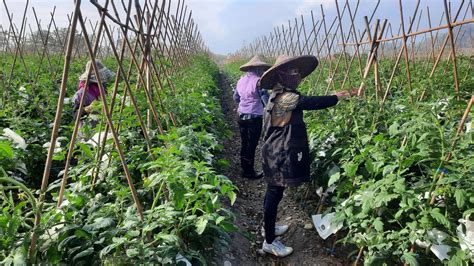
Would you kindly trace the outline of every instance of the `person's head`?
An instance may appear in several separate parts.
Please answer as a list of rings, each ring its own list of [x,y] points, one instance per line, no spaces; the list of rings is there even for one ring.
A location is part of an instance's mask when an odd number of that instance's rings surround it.
[[[279,84],[286,88],[291,90],[295,90],[298,86],[303,78],[304,78],[314,71],[318,64],[318,60],[314,56],[310,55],[296,56],[281,55],[277,57],[277,58],[273,66],[264,73],[261,78],[260,82],[261,88],[272,89],[277,84]]]
[[[105,87],[106,83],[110,82],[115,75],[115,73],[107,68],[100,60],[95,60],[95,63],[97,67],[101,83],[102,83]],[[92,66],[92,62],[93,61],[89,60],[86,65],[84,73],[80,76],[79,80],[86,80],[88,71],[90,70],[89,79],[90,82],[97,83],[99,79],[97,78],[94,70]]]
[[[287,67],[282,67],[282,68],[278,70],[278,83],[291,90],[296,90],[302,79],[301,76],[300,69],[294,66],[289,66]]]
[[[254,67],[249,69],[245,72],[249,72],[254,74],[260,77],[261,76],[262,76],[264,72],[269,68],[267,67]]]
[[[261,76],[271,65],[263,61],[259,55],[255,55],[252,59],[240,67],[240,70],[244,72],[256,74],[256,75]]]

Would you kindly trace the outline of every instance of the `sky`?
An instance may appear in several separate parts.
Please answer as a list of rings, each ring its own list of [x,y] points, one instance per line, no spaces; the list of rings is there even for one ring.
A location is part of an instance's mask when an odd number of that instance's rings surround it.
[[[305,24],[309,27],[311,23],[311,9],[314,13],[315,20],[321,19],[320,5],[322,5],[328,20],[334,19],[337,15],[335,0],[186,0],[185,2],[193,12],[193,17],[203,37],[206,44],[213,53],[222,54],[228,54],[234,52],[257,37],[271,33],[274,28],[283,24],[288,25],[288,19],[293,23],[296,16],[300,21],[300,15],[304,16]],[[56,5],[55,21],[60,26],[67,26],[67,16],[74,8],[74,0],[30,0],[30,7],[27,14],[28,22],[35,24],[35,19],[31,7],[35,7],[36,12],[43,28],[45,28],[50,18],[50,13]],[[381,19],[387,19],[397,25],[397,30],[400,22],[399,0],[382,0],[375,17]],[[433,24],[438,25],[444,8],[442,0],[421,0],[419,11],[423,10],[423,18],[420,24],[420,29],[427,28],[426,6],[429,6]],[[377,0],[361,0],[356,20],[356,27],[364,29],[363,19],[364,15],[370,16]],[[26,0],[6,0],[7,7],[18,27],[21,23],[21,19]],[[414,12],[416,0],[402,0],[405,24],[407,26],[410,15]],[[92,19],[97,19],[97,12],[94,6],[87,0],[82,0],[82,13]],[[3,27],[9,24],[3,1],[0,5],[0,22]],[[344,30],[349,29],[349,25],[347,13],[343,22]],[[462,0],[452,0],[454,11],[460,4]],[[353,13],[357,0],[349,0]],[[345,0],[338,0],[340,11],[345,4]],[[178,0],[172,0],[175,6]]]

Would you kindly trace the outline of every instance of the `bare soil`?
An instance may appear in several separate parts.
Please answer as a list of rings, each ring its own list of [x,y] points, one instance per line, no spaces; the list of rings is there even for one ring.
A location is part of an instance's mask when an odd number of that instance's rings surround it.
[[[221,265],[337,265],[343,265],[343,261],[329,254],[327,250],[332,246],[332,237],[325,241],[320,238],[315,228],[305,229],[305,225],[312,224],[310,216],[298,206],[297,202],[289,195],[294,192],[287,189],[279,206],[277,222],[289,225],[291,229],[282,237],[282,241],[285,245],[293,247],[294,253],[284,258],[279,258],[265,253],[261,250],[263,239],[261,235],[261,230],[263,219],[263,200],[266,189],[266,185],[263,179],[257,180],[249,180],[240,177],[240,164],[239,160],[240,142],[239,128],[237,122],[238,116],[236,111],[237,106],[232,97],[232,88],[225,76],[221,73],[219,85],[222,90],[221,106],[229,127],[233,131],[233,136],[223,141],[224,149],[223,158],[230,162],[230,167],[224,172],[238,188],[238,196],[234,205],[230,207],[236,216],[236,224],[241,231],[231,234],[231,242],[228,250],[216,258],[216,264]],[[256,165],[257,169],[261,167],[260,151],[258,147],[256,158]]]

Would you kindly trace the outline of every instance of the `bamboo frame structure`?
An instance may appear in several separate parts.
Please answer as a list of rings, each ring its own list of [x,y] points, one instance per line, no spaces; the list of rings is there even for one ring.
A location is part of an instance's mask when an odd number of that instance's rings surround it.
[[[317,56],[319,64],[326,67],[325,74],[321,68],[314,73],[316,84],[327,77],[327,82],[319,93],[327,94],[331,86],[343,88],[356,82],[360,94],[366,97],[373,97],[380,103],[380,111],[383,111],[385,103],[390,101],[391,94],[398,87],[406,87],[400,93],[413,101],[422,101],[426,96],[426,87],[414,98],[412,82],[422,79],[433,79],[435,72],[443,62],[453,68],[443,67],[444,74],[452,75],[454,81],[452,93],[460,100],[462,86],[468,75],[461,77],[457,68],[459,39],[464,33],[461,28],[474,24],[473,2],[462,0],[451,9],[451,3],[447,0],[440,0],[444,8],[438,24],[433,23],[433,11],[427,6],[424,10],[419,9],[420,1],[414,3],[415,8],[407,15],[402,4],[408,1],[398,0],[400,21],[385,21],[379,24],[380,18],[373,23],[372,19],[381,1],[374,5],[374,11],[370,19],[365,18],[365,28],[357,29],[356,16],[359,1],[345,1],[348,11],[346,15],[338,9],[340,2],[335,0],[336,17],[333,23],[328,26],[332,18],[327,15],[321,5],[319,14],[315,16],[312,9],[309,15],[312,23],[308,23],[303,29],[302,40],[290,38],[293,28],[299,29],[299,24],[304,25],[305,17],[301,15],[300,24],[296,18],[293,24],[284,25],[274,28],[269,38],[259,37],[233,54],[234,58],[249,58],[255,54],[263,54],[270,58],[275,58],[282,53],[298,55],[309,54]],[[460,122],[455,136],[450,145],[453,150],[472,107],[474,96],[471,95],[466,103],[467,107]],[[394,62],[389,69],[385,69],[382,77],[378,61],[391,58]],[[349,81],[349,74],[355,60],[357,59],[359,76]],[[372,72],[375,83],[371,91],[365,91],[366,80]],[[430,189],[429,204],[433,204],[436,196],[436,185]],[[359,264],[364,252],[365,247],[361,246],[353,265]],[[437,185],[443,177],[445,172],[437,172],[433,178]],[[395,84],[395,76],[404,70],[405,78]],[[318,202],[317,213],[322,212],[324,197]],[[447,164],[453,155],[449,152],[443,160],[443,165]],[[424,71],[422,76],[412,70],[421,66]],[[424,20],[427,20],[428,28],[420,28]],[[367,56],[364,69],[362,65],[364,56]],[[444,51],[449,44],[450,51],[444,54]],[[408,18],[406,25],[404,17],[406,14]],[[463,100],[467,98],[465,91]],[[332,45],[336,40],[337,46]],[[409,250],[414,251],[413,245]],[[473,45],[471,45],[471,59]]]
[[[8,101],[16,66],[21,65],[33,83],[39,82],[40,69],[32,72],[26,58],[30,54],[39,57],[40,64],[44,64],[53,78],[57,75],[62,74],[57,105],[46,162],[43,174],[29,251],[30,260],[34,263],[39,229],[41,225],[41,216],[49,183],[53,158],[64,108],[71,65],[74,60],[90,60],[92,64],[87,73],[100,77],[95,59],[112,58],[118,62],[110,102],[106,96],[105,87],[99,82],[100,95],[98,100],[102,103],[102,119],[105,123],[104,135],[99,137],[96,147],[96,165],[91,174],[93,188],[98,179],[101,164],[111,165],[111,157],[107,162],[103,162],[103,156],[113,149],[117,152],[122,170],[130,191],[139,219],[143,220],[144,212],[128,166],[127,156],[119,136],[121,129],[123,115],[128,99],[140,126],[139,130],[150,158],[154,158],[152,151],[152,130],[164,135],[166,130],[177,126],[177,118],[162,102],[163,93],[176,94],[172,76],[179,74],[179,69],[188,65],[190,56],[195,54],[209,52],[184,0],[179,0],[175,7],[170,1],[122,1],[122,5],[116,5],[115,1],[106,0],[103,6],[96,1],[86,3],[76,0],[73,13],[69,14],[67,28],[59,28],[55,20],[56,6],[51,13],[45,30],[36,11],[27,0],[19,30],[13,21],[13,15],[8,8],[7,0],[2,0],[10,25],[0,25],[2,40],[0,53],[12,53],[13,61],[9,73],[2,80],[5,89],[2,93],[2,103]],[[81,125],[81,116],[77,115],[73,121],[74,125],[67,151],[64,169],[57,201],[57,208],[62,208],[72,159],[80,141],[78,137]],[[83,17],[83,9],[86,4],[96,9],[100,18],[97,22]],[[86,92],[90,81],[88,76],[85,82],[85,90],[79,100],[79,115],[83,111]],[[34,24],[27,24],[27,11],[31,8],[34,15]],[[62,70],[58,67],[59,63],[56,57],[64,54]],[[139,102],[137,96],[138,92],[146,96],[146,102]],[[109,132],[112,136],[113,146],[106,145]],[[143,108],[147,109],[148,117],[144,117],[141,112]],[[112,114],[117,114],[120,119],[115,121]]]

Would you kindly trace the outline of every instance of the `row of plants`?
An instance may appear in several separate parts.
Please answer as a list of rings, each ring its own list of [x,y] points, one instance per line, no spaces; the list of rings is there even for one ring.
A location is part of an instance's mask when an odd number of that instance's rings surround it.
[[[459,95],[454,94],[454,83],[451,64],[443,62],[432,79],[426,78],[426,71],[431,70],[432,62],[421,60],[410,66],[412,74],[411,91],[408,87],[404,66],[399,69],[390,88],[390,92],[382,110],[380,98],[375,97],[373,72],[366,81],[365,96],[340,103],[336,107],[305,114],[312,156],[312,180],[309,185],[301,187],[295,195],[307,209],[309,214],[315,214],[319,205],[323,205],[323,213],[336,213],[333,225],[344,225],[338,235],[338,242],[353,250],[350,260],[362,249],[364,263],[369,265],[418,264],[434,264],[467,265],[473,262],[472,242],[466,236],[472,225],[474,206],[474,133],[471,129],[473,110],[453,148],[452,145],[464,111],[474,91],[474,78],[469,73],[473,63],[471,58],[461,57],[458,61],[458,74],[460,78]],[[316,71],[300,85],[302,94],[321,95],[329,88],[339,90],[343,79],[342,74],[332,78],[327,62],[323,62]],[[384,59],[378,64],[383,89],[387,83],[394,64],[394,60]],[[354,65],[350,71],[346,86],[358,87],[361,81],[359,69]],[[226,66],[231,75],[237,77],[239,61]],[[420,101],[415,100],[425,91],[425,98]],[[446,159],[450,152],[452,156],[448,163]],[[430,203],[434,195],[435,201]]]
[[[31,262],[58,264],[85,264],[174,263],[187,260],[204,263],[217,251],[226,246],[229,232],[235,231],[232,213],[224,207],[224,202],[234,203],[236,197],[234,185],[228,178],[217,173],[215,168],[225,166],[226,162],[215,158],[215,154],[223,148],[217,140],[228,134],[220,109],[217,84],[218,67],[204,54],[191,58],[187,67],[183,67],[171,77],[175,88],[174,94],[169,86],[160,91],[162,102],[160,115],[166,134],[159,134],[158,129],[149,129],[151,151],[147,149],[133,106],[127,100],[122,112],[113,112],[112,118],[116,125],[120,124],[119,136],[143,212],[143,220],[138,214],[117,153],[111,138],[107,139],[105,154],[101,160],[97,159],[98,147],[92,140],[103,130],[105,121],[100,112],[85,118],[80,140],[75,145],[73,164],[70,170],[69,180],[61,206],[56,206],[66,149],[72,129],[71,107],[66,107],[60,133],[59,147],[55,154],[51,183],[48,188],[38,233],[37,251]],[[54,114],[55,104],[44,106],[44,116],[33,117],[29,113],[15,112],[15,99],[22,97],[12,92],[2,111],[1,130],[10,129],[15,132],[0,139],[0,196],[1,200],[0,231],[0,263],[8,265],[26,262],[31,239],[38,194],[37,183],[44,167],[41,163],[45,158],[46,150],[43,146],[49,139],[51,118]],[[37,84],[23,84],[15,78],[15,84],[29,89],[25,94],[29,97],[39,96],[39,102],[31,101],[31,109],[43,106],[42,101],[56,102],[57,86],[50,87],[46,80],[42,87]],[[134,90],[142,117],[146,117],[147,108],[145,92]],[[73,61],[71,77],[76,78],[82,72],[83,60]],[[73,95],[77,81],[72,81],[67,95]],[[115,65],[112,59],[104,59],[106,65],[113,70]],[[90,119],[98,119],[99,123],[96,127],[91,127]],[[177,126],[173,126],[169,113],[174,113]],[[92,110],[101,110],[101,103],[95,102]],[[39,149],[34,157],[30,154],[32,147]],[[30,164],[29,157],[37,160],[40,165]],[[26,145],[19,145],[15,137],[23,139]],[[26,171],[19,169],[18,164],[23,164]],[[97,172],[97,182],[91,182]]]

